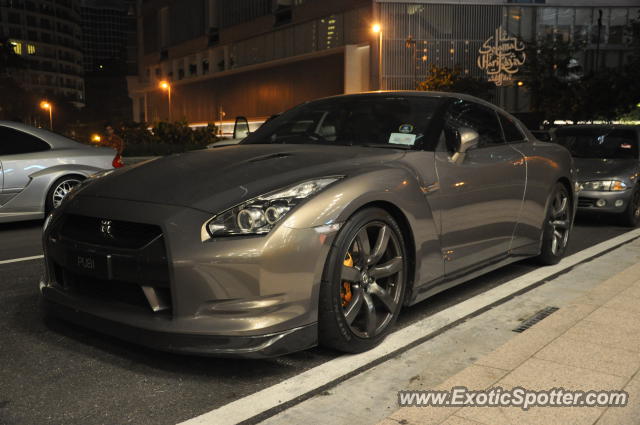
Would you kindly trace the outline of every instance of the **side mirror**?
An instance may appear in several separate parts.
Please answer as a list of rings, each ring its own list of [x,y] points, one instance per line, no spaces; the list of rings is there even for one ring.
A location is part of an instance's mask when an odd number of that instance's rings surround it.
[[[236,117],[233,133],[233,139],[243,139],[247,137],[250,133],[249,125],[248,121],[246,117],[238,116],[240,117]]]
[[[463,162],[466,155],[466,152],[478,146],[479,140],[479,134],[475,130],[465,127],[461,127],[458,131],[456,135],[457,148],[451,157],[451,162],[458,163],[458,164]]]

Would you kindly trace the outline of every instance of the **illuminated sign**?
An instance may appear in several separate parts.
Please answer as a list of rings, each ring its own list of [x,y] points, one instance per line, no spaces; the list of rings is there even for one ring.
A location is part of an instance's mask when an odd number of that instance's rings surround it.
[[[496,29],[495,34],[485,41],[479,51],[479,55],[477,61],[478,66],[486,72],[490,80],[498,86],[509,85],[513,80],[513,75],[517,73],[526,60],[525,46],[523,42],[515,37],[510,37],[507,32],[501,26]]]

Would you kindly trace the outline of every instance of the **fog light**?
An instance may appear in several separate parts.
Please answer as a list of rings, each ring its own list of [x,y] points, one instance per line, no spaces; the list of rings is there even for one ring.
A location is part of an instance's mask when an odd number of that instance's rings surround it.
[[[616,200],[615,203],[615,207],[619,207],[623,206],[624,202],[623,200]]]
[[[599,207],[604,207],[606,205],[606,201],[603,199],[599,199],[598,201],[597,199],[596,206]]]

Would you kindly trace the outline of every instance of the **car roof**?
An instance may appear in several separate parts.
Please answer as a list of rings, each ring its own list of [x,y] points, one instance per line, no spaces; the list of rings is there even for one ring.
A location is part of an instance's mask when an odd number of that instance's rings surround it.
[[[36,137],[46,142],[54,149],[76,149],[89,148],[91,147],[80,143],[63,136],[44,129],[24,124],[19,122],[7,121],[0,121],[0,126],[8,127],[17,130],[21,131]]]
[[[453,98],[462,99],[479,103],[497,110],[507,112],[491,103],[477,97],[461,93],[450,92],[428,91],[406,90],[383,90],[381,91],[373,91],[350,94],[346,94],[327,97],[322,99],[346,98],[369,97],[373,97],[393,95],[403,96],[420,97],[445,98]]]

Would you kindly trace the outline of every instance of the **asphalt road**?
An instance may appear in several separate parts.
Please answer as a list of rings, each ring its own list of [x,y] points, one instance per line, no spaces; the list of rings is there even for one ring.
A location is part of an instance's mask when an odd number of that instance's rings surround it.
[[[142,348],[53,319],[42,317],[38,305],[37,285],[41,272],[42,260],[0,265],[0,418],[0,424],[157,424],[174,424],[198,415],[269,386],[336,357],[338,353],[318,348],[276,359],[255,361],[202,358],[162,353]],[[397,326],[405,326],[534,269],[535,264],[525,260],[466,283],[403,311]],[[0,226],[0,260],[40,255],[40,221]],[[614,219],[597,218],[580,219],[573,233],[568,255],[626,232],[626,228],[617,226]]]

